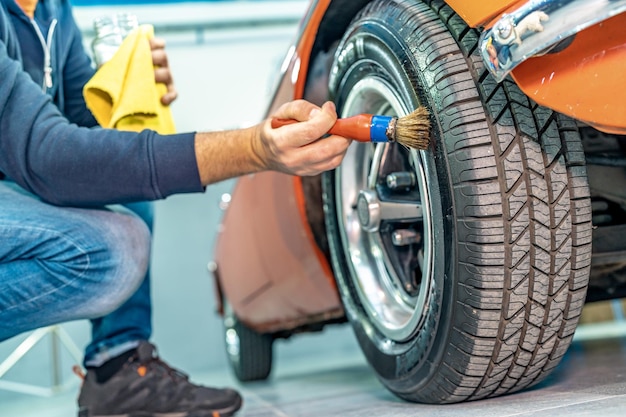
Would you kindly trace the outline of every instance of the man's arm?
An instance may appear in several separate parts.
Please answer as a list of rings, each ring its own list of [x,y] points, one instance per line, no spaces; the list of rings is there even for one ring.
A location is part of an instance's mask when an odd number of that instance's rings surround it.
[[[204,185],[241,175],[266,170],[273,170],[289,174],[312,175],[338,166],[351,141],[335,135],[320,139],[337,120],[334,105],[328,103],[320,109],[312,104],[301,100],[285,104],[274,117],[297,119],[303,122],[272,130],[269,119],[252,128],[223,132],[171,135],[161,135],[147,130],[139,133],[102,129],[81,128],[69,123],[59,112],[49,99],[20,67],[19,63],[8,57],[4,43],[0,43],[0,163],[0,170],[24,187],[52,203],[66,205],[100,205],[132,201],[160,199],[172,194],[202,191]]]
[[[25,188],[52,203],[66,205],[99,205],[132,201],[161,199],[174,193],[196,192],[203,190],[196,165],[193,133],[165,136],[147,130],[140,133],[101,129],[81,128],[69,123],[50,100],[21,68],[20,64],[7,56],[4,43],[0,42],[0,148],[0,171]]]

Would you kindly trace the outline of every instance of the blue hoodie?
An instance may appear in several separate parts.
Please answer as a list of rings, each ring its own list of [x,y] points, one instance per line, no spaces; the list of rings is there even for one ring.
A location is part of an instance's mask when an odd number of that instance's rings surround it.
[[[0,0],[0,171],[17,183],[49,202],[61,205],[94,206],[135,201],[162,199],[172,194],[203,191],[197,169],[194,146],[194,133],[163,135],[147,130],[140,133],[118,131],[98,128],[83,99],[82,88],[93,73],[89,58],[84,50],[80,33],[74,20],[68,0],[40,0],[36,10],[34,22],[38,25],[39,34],[31,21],[13,0]],[[46,62],[45,47],[50,50],[50,60]],[[46,80],[45,67],[52,78]]]

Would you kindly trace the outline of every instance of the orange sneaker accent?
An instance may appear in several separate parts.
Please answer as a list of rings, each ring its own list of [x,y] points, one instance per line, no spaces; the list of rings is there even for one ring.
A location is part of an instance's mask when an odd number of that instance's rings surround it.
[[[79,365],[74,365],[72,368],[73,373],[79,377],[80,379],[84,381],[85,377],[85,374],[82,369]]]
[[[137,373],[142,377],[144,377],[145,376],[147,372],[147,368],[144,366],[140,366],[139,368],[138,366]]]
[[[212,413],[213,417],[220,417],[220,416],[219,412],[215,411]]]

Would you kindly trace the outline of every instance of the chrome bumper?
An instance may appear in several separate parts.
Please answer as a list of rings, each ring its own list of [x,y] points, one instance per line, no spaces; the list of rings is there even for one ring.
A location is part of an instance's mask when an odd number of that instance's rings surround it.
[[[502,81],[514,68],[528,58],[546,53],[558,46],[562,42],[566,42],[572,36],[586,28],[626,11],[626,0],[530,0],[518,9],[510,13],[502,15],[498,21],[489,29],[482,33],[479,45],[482,57],[487,67],[498,82]]]

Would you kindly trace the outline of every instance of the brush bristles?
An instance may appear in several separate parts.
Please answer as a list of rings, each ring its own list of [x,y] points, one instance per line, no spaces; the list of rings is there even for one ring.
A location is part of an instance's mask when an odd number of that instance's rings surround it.
[[[400,118],[397,120],[395,132],[395,141],[398,143],[414,149],[423,150],[428,149],[430,142],[430,121],[429,112],[425,107],[421,106],[408,115]]]

